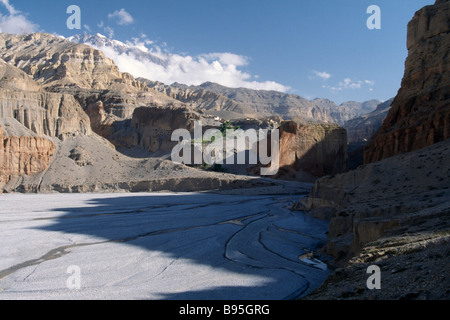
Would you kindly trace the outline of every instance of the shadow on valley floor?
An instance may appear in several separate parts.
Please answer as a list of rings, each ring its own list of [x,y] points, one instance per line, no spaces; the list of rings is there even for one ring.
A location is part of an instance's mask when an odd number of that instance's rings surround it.
[[[100,242],[115,242],[143,248],[150,251],[162,252],[174,260],[187,259],[197,265],[223,271],[228,277],[232,274],[258,279],[253,282],[253,286],[239,285],[240,280],[216,285],[212,282],[201,289],[175,293],[167,292],[158,294],[166,299],[175,300],[219,300],[290,299],[310,291],[323,282],[328,274],[328,270],[323,270],[323,265],[300,261],[299,256],[317,250],[326,240],[327,224],[305,216],[301,213],[288,210],[293,196],[241,196],[201,193],[172,195],[165,194],[103,195],[95,195],[80,202],[80,206],[56,208],[52,211],[65,213],[58,218],[54,219],[55,223],[41,229],[48,231],[88,235],[105,240]],[[200,282],[204,279],[196,279]]]

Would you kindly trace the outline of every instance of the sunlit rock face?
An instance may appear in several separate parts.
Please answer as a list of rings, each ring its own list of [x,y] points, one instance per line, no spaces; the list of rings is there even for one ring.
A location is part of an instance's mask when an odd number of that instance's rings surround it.
[[[0,119],[0,194],[2,191],[2,187],[13,178],[23,175],[32,175],[43,171],[47,169],[55,150],[55,144],[47,138],[38,136],[31,131],[24,127],[14,119],[6,118]]]

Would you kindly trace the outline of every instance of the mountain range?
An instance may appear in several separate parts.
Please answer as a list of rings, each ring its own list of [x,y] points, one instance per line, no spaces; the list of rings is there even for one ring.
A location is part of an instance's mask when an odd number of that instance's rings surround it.
[[[297,95],[274,91],[256,90],[244,88],[231,88],[216,83],[208,82],[198,85],[187,85],[178,83],[168,84],[143,78],[136,79],[146,84],[151,88],[159,92],[163,93],[192,107],[206,111],[210,114],[230,120],[244,117],[255,118],[267,118],[277,115],[287,120],[296,117],[308,120],[330,123],[336,123],[342,125],[347,121],[351,119],[373,111],[383,101],[373,100],[362,102],[349,101],[339,105],[327,99],[319,99],[309,100]],[[166,59],[146,49],[132,44],[110,39],[103,35],[98,34],[94,35],[79,35],[68,38],[67,40],[77,43],[85,44],[98,49],[102,51],[111,58],[124,54],[139,61],[151,64],[156,64],[166,68],[168,63]]]
[[[164,66],[164,59],[135,46],[108,39],[102,35],[75,37],[70,40],[44,33],[0,35],[0,192],[82,192],[229,191],[238,194],[251,194],[301,194],[305,191],[304,176],[314,182],[308,197],[299,196],[292,208],[318,219],[328,220],[327,244],[313,252],[306,252],[308,257],[321,259],[338,268],[310,298],[323,299],[449,299],[448,260],[450,253],[450,189],[450,70],[448,57],[450,48],[450,0],[436,0],[435,4],[420,9],[408,25],[408,53],[402,85],[396,97],[390,101],[348,102],[338,105],[327,99],[308,100],[296,95],[279,92],[226,87],[212,82],[195,85],[167,84],[134,76],[121,70],[105,52],[119,51]],[[235,123],[223,119],[238,120],[245,127],[276,127],[280,129],[280,173],[289,176],[292,182],[250,175],[259,167],[246,168],[245,174],[224,173],[175,163],[168,160],[167,152],[174,148],[171,133],[180,127],[192,132],[195,121],[201,120],[210,128],[222,129]],[[348,171],[348,135],[356,143],[364,142],[364,165]],[[366,289],[367,268],[374,265],[381,267],[383,290]]]
[[[22,35],[1,33],[0,39],[0,83],[0,113],[3,145],[0,149],[2,168],[1,186],[7,191],[59,191],[65,192],[97,190],[155,190],[164,186],[162,179],[173,185],[171,189],[189,191],[207,188],[216,183],[224,188],[233,181],[252,187],[255,181],[244,175],[218,175],[184,166],[178,166],[167,160],[176,143],[170,140],[175,129],[193,130],[195,121],[202,120],[205,128],[222,128],[224,120],[217,117],[213,111],[221,112],[222,118],[232,115],[239,119],[241,128],[258,128],[279,125],[282,121],[275,111],[285,116],[291,112],[302,125],[293,138],[289,124],[285,135],[287,151],[280,155],[280,162],[291,177],[304,170],[308,171],[300,176],[332,174],[346,170],[346,132],[341,127],[323,122],[335,122],[326,112],[301,97],[277,92],[227,88],[209,82],[197,88],[175,84],[168,86],[142,79],[135,79],[131,74],[120,71],[116,64],[99,49],[48,34],[40,33]],[[299,139],[307,139],[313,147],[318,139],[325,142],[313,150],[317,157],[312,157],[310,146],[294,143]],[[305,107],[294,112],[299,106],[289,101],[300,101]],[[310,154],[307,162],[299,162],[305,154]],[[262,120],[264,114],[274,119]],[[115,44],[125,50],[127,45]],[[291,150],[296,157],[290,157]]]

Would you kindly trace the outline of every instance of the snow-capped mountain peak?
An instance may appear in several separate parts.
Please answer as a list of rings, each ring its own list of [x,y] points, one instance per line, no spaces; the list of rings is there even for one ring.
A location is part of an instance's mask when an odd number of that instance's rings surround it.
[[[104,49],[111,49],[119,55],[125,55],[132,56],[136,59],[140,61],[146,61],[157,64],[157,65],[166,66],[168,62],[154,54],[147,48],[141,43],[133,43],[129,42],[125,43],[115,39],[111,39],[99,33],[94,35],[82,34],[77,35],[67,38],[67,40],[78,43],[86,44],[96,48],[103,51],[108,55],[108,50]]]

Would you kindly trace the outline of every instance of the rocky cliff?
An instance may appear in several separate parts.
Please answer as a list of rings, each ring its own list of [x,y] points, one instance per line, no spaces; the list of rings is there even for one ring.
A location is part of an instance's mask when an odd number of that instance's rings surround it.
[[[0,58],[0,71],[3,79],[0,83],[1,101],[0,117],[13,117],[37,134],[61,138],[81,134],[89,135],[92,131],[104,136],[111,135],[116,127],[112,125],[131,119],[134,109],[151,104],[164,106],[170,104],[177,105],[182,103],[155,91],[126,73],[121,73],[115,64],[100,51],[86,45],[79,44],[47,34],[39,33],[24,35],[14,35],[3,33],[0,37]]]
[[[405,72],[400,89],[382,126],[367,146],[365,152],[365,162],[369,163],[381,160],[394,155],[419,149],[450,138],[450,65],[449,61],[450,35],[450,1],[437,1],[435,5],[425,7],[416,13],[414,17],[408,25],[408,34],[407,45],[409,52],[405,67]]]
[[[297,121],[286,121],[281,124],[280,129],[280,172],[277,176],[287,178],[290,174],[294,179],[297,175],[305,172],[315,177],[319,177],[341,173],[347,170],[347,135],[345,129],[337,125],[331,124],[320,124],[301,121],[297,119]]]
[[[177,103],[174,99],[153,90],[127,73],[120,72],[114,61],[108,58],[100,51],[89,46],[72,42],[49,34],[41,33],[22,35],[14,35],[4,33],[0,35],[0,47],[5,49],[0,51],[0,56],[9,66],[18,68],[35,81],[35,85],[42,85],[40,91],[52,92],[73,95],[84,110],[101,100],[106,112],[121,118],[130,118],[133,113],[134,108],[152,103],[162,105]],[[26,91],[31,90],[27,86]]]
[[[168,154],[177,143],[170,140],[173,132],[178,129],[185,129],[191,132],[194,130],[194,122],[203,120],[202,115],[187,107],[179,107],[169,106],[165,107],[155,106],[148,106],[135,109],[131,120],[122,130],[118,130],[109,138],[116,146],[130,148],[139,147],[151,153],[161,151]]]
[[[55,93],[41,92],[15,91],[0,89],[1,100],[0,101],[0,117],[6,117],[15,118],[26,127],[39,135],[46,135],[63,139],[67,137],[79,134],[89,134],[91,130],[89,118],[76,100],[72,95]]]
[[[46,92],[42,86],[23,71],[0,60],[0,189],[1,193],[4,186],[11,181],[24,176],[31,176],[45,171],[48,167],[57,147],[50,137],[54,137],[64,140],[79,135],[91,134],[90,122],[88,117],[72,95]]]
[[[311,298],[344,298],[355,299],[363,297],[375,299],[428,299],[433,298],[448,299],[448,276],[441,277],[439,271],[447,269],[450,240],[450,194],[448,182],[450,178],[450,142],[448,138],[449,100],[449,71],[448,66],[450,1],[439,1],[433,6],[427,6],[418,11],[408,26],[408,42],[409,54],[402,86],[382,127],[368,145],[365,153],[367,164],[347,173],[321,179],[317,181],[310,195],[298,204],[297,208],[319,218],[330,220],[327,244],[322,251],[332,257],[334,264],[340,267]],[[382,267],[383,283],[382,290],[367,290],[364,275],[353,276],[351,272],[365,272],[369,264]],[[432,271],[422,272],[425,265]]]
[[[108,58],[100,51],[86,45],[77,44],[58,37],[43,33],[38,33],[23,35],[14,35],[3,33],[0,37],[0,46],[7,49],[1,51],[0,56],[4,61],[19,68],[29,75],[36,81],[51,91],[60,90],[67,87],[100,90],[114,90],[126,92],[132,92],[148,90],[146,86],[135,80],[128,74],[121,73],[112,60]]]
[[[78,134],[89,134],[91,131],[89,119],[77,101],[72,95],[63,93],[55,93],[47,92],[42,86],[23,71],[0,60],[0,118],[13,118],[38,135],[45,135],[62,139],[68,136],[72,136]]]
[[[406,225],[421,215],[439,214],[439,210],[427,210],[435,203],[448,205],[449,198],[447,181],[450,177],[449,142],[444,133],[448,128],[445,124],[450,114],[450,106],[448,94],[449,69],[448,68],[449,36],[450,1],[437,1],[436,6],[427,6],[418,11],[408,26],[408,46],[410,50],[406,65],[405,77],[402,86],[382,127],[368,145],[366,153],[370,160],[380,159],[398,153],[406,153],[363,166],[344,174],[318,180],[309,197],[302,202],[305,208],[324,218],[331,218],[329,230],[329,242],[325,251],[341,261],[345,261],[360,251],[364,245],[384,235],[386,231]],[[419,147],[419,141],[432,145],[425,149],[412,152],[407,152]],[[437,136],[444,140],[435,146]],[[393,153],[384,153],[390,149]]]
[[[33,175],[47,169],[55,151],[55,144],[47,138],[38,136],[33,132],[23,126],[14,119],[8,118],[0,118],[0,194],[4,186],[12,179],[25,175]]]

